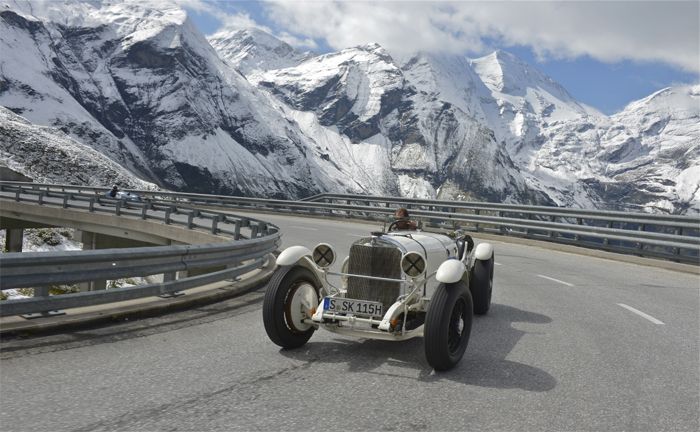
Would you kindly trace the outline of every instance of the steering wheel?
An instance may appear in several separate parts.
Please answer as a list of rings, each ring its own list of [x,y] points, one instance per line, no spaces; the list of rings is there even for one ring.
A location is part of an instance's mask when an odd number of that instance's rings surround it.
[[[398,225],[402,223],[410,223],[411,221],[407,219],[403,219],[394,221],[388,226],[387,231],[388,232],[394,231],[395,230],[399,230],[397,227],[396,229],[397,225]],[[413,229],[409,229],[407,230],[411,230]]]

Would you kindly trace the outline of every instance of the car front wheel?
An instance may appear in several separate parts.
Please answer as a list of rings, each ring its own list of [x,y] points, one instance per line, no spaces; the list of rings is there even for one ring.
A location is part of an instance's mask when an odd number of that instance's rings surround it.
[[[454,367],[461,359],[466,349],[469,339],[471,328],[473,312],[472,297],[466,284],[462,281],[452,284],[439,284],[430,302],[424,328],[425,352],[428,363],[437,371],[445,371]]]
[[[307,268],[301,266],[279,267],[269,282],[263,302],[263,321],[265,329],[269,337],[275,344],[288,349],[300,347],[306,343],[315,331],[315,327],[307,322],[312,316],[319,304],[319,290],[320,286],[314,274]]]

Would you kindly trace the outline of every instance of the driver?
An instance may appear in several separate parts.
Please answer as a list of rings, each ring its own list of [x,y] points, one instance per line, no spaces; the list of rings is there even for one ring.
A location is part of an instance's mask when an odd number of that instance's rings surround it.
[[[396,220],[395,226],[399,230],[417,230],[417,225],[415,221],[409,220],[409,214],[406,208],[401,207],[396,210],[394,216]]]

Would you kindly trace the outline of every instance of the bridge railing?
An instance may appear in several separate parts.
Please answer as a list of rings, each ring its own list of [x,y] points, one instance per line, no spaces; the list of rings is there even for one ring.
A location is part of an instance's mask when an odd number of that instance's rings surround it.
[[[27,287],[34,288],[34,298],[7,300],[0,302],[0,316],[48,312],[53,310],[88,306],[172,293],[211,283],[235,278],[246,273],[272,264],[271,254],[280,246],[280,230],[274,225],[257,219],[197,208],[172,202],[145,200],[141,202],[127,202],[96,196],[93,190],[60,190],[56,188],[36,188],[2,182],[0,186],[0,215],[4,202],[11,201],[44,206],[112,214],[116,216],[143,219],[153,223],[179,225],[184,229],[197,230],[230,238],[225,241],[216,243],[74,251],[7,253],[0,254],[0,290]],[[154,275],[172,275],[160,283],[113,289],[56,295],[49,295],[49,287],[56,285]],[[176,272],[187,272],[187,277],[175,279]]]

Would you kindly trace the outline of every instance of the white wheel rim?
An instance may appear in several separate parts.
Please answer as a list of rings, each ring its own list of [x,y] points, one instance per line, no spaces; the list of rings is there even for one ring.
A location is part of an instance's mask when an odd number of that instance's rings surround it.
[[[303,322],[304,319],[311,318],[311,311],[316,309],[318,306],[318,296],[313,286],[307,283],[303,283],[295,289],[289,304],[289,317],[291,320],[290,325],[297,331],[303,332],[311,328],[311,325]]]

